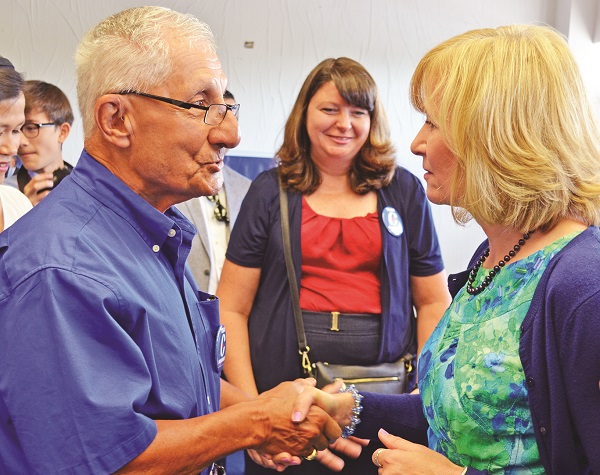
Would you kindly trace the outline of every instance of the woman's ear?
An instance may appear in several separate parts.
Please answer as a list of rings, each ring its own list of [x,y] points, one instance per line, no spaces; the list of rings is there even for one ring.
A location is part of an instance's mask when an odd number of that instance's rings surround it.
[[[100,132],[104,139],[118,147],[123,148],[128,148],[131,144],[131,133],[126,116],[126,104],[123,100],[122,96],[114,94],[106,94],[99,97],[96,102],[94,112],[97,125]]]

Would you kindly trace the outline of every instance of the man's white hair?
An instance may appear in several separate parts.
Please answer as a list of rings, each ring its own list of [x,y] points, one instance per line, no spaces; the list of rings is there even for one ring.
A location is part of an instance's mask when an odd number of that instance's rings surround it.
[[[191,46],[204,42],[216,52],[215,40],[209,26],[190,14],[183,14],[163,7],[146,6],[128,9],[109,17],[87,32],[78,47],[75,54],[78,100],[85,136],[89,137],[95,126],[94,111],[96,99],[106,93],[125,91],[143,91],[166,80],[172,72],[172,62],[170,54],[170,39],[188,40]]]

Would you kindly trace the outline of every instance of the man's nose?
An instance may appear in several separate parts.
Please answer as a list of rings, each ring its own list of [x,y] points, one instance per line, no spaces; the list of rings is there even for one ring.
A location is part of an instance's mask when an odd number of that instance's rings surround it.
[[[219,144],[225,148],[234,148],[240,143],[241,137],[238,119],[237,119],[233,113],[228,112],[222,122],[218,126],[213,126],[213,130],[209,131],[209,141],[214,144]]]

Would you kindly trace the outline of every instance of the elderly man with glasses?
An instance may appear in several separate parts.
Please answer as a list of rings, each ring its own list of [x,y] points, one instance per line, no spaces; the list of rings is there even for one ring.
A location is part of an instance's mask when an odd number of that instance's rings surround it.
[[[78,97],[85,133],[85,148],[74,170],[42,203],[0,236],[0,472],[5,473],[222,473],[213,461],[246,447],[268,454],[288,453],[282,463],[296,463],[340,435],[340,427],[322,410],[314,406],[305,420],[292,421],[295,398],[309,383],[301,381],[286,383],[252,400],[219,378],[225,355],[225,330],[219,323],[217,299],[199,290],[185,264],[196,229],[173,205],[196,196],[216,194],[222,183],[222,150],[238,144],[237,106],[222,104],[226,82],[209,28],[193,17],[155,6],[130,9],[106,19],[85,35],[77,50]]]

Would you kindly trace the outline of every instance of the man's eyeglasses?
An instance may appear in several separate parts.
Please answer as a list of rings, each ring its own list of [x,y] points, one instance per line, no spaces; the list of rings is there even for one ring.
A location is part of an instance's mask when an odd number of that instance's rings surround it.
[[[28,138],[33,138],[38,137],[40,128],[45,127],[54,126],[58,124],[55,121],[50,123],[27,123],[23,125],[20,129],[24,136]]]
[[[227,111],[232,111],[236,118],[238,117],[239,113],[240,104],[235,104],[231,105],[227,104],[212,104],[208,106],[204,106],[169,98],[141,92],[133,91],[123,91],[116,93],[122,95],[131,94],[146,97],[173,105],[188,110],[192,108],[199,109],[206,111],[204,118],[205,125],[219,125],[225,118]]]

